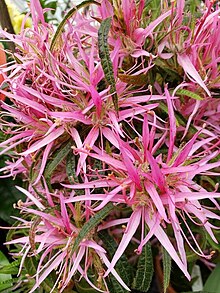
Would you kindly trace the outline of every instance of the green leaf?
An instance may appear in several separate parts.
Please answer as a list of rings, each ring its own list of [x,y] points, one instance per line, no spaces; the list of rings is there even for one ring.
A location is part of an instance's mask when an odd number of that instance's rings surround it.
[[[163,247],[163,273],[164,277],[163,282],[164,289],[164,293],[166,293],[166,291],[168,287],[170,282],[171,268],[171,258],[167,251]]]
[[[3,290],[8,288],[11,287],[13,283],[12,282],[12,278],[11,274],[6,274],[0,273],[0,293]],[[7,258],[2,252],[1,250],[0,252],[0,266],[4,267],[5,266],[10,264]]]
[[[18,268],[20,264],[20,262],[21,261],[18,260],[14,261],[11,263],[4,265],[0,264],[0,274],[17,274],[19,269]]]
[[[79,182],[78,177],[76,175],[76,158],[74,154],[70,153],[69,153],[67,157],[66,164],[66,172],[70,183]]]
[[[138,262],[136,275],[133,282],[132,288],[143,292],[148,292],[148,291],[150,287],[153,275],[154,268],[153,267],[153,260],[151,246],[148,242],[144,247],[141,255]]]
[[[84,1],[78,5],[73,7],[74,8],[70,9],[58,26],[56,31],[53,37],[51,42],[50,49],[51,51],[55,51],[53,50],[56,49],[58,44],[57,43],[60,39],[60,37],[64,28],[64,27],[67,22],[78,10],[82,8],[86,8],[88,6],[92,4],[100,5],[98,2],[91,0],[87,1]]]
[[[115,266],[115,268],[118,273],[125,283],[129,286],[131,285],[132,281],[133,273],[133,269],[124,253],[118,261]],[[109,235],[107,231],[103,230],[98,233],[99,238],[103,241],[104,246],[108,253],[111,258],[113,257],[118,246],[114,239]],[[116,281],[117,280],[113,281],[116,282]]]
[[[105,207],[95,214],[89,221],[84,224],[74,242],[72,249],[72,253],[76,251],[79,246],[79,245],[84,238],[86,238],[90,231],[94,229],[114,208],[114,206],[112,203],[108,203]]]
[[[47,163],[44,173],[46,180],[50,179],[51,176],[53,172],[57,167],[65,158],[71,150],[71,145],[73,144],[69,141],[62,147],[57,150],[54,154],[52,160]]]
[[[85,279],[81,279],[83,280],[80,280],[80,282],[75,281],[75,285],[77,290],[77,292],[82,293],[98,293],[98,291],[93,288],[89,285]]]
[[[121,286],[119,282],[115,279],[115,278],[112,274],[110,275],[108,280],[106,280],[107,282],[108,287],[109,291],[109,292],[114,293],[126,293],[130,291],[128,291]]]
[[[203,98],[199,95],[191,91],[184,89],[178,89],[176,93],[178,95],[183,95],[189,97],[193,99],[199,100],[203,100]]]
[[[209,276],[204,286],[203,290],[208,292],[211,293],[219,293],[220,291],[220,284],[219,280],[220,272],[220,263],[218,263],[214,270],[212,272]]]
[[[116,91],[116,86],[114,76],[113,67],[110,56],[108,44],[108,35],[111,25],[111,21],[112,21],[111,17],[107,18],[102,21],[98,32],[98,41],[99,55],[101,60],[101,64],[104,72],[106,81],[107,81],[110,86],[110,93],[112,94],[112,98],[115,109],[118,113],[118,97]]]

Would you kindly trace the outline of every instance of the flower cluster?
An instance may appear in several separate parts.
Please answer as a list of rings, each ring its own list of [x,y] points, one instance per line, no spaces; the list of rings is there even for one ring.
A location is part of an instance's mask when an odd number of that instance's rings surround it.
[[[91,286],[101,292],[109,292],[111,273],[124,290],[130,291],[131,283],[121,276],[116,266],[124,256],[130,261],[137,261],[147,243],[163,247],[189,280],[187,251],[191,251],[198,257],[209,260],[212,256],[211,246],[203,246],[200,231],[210,239],[210,243],[218,242],[215,233],[220,215],[218,184],[220,171],[220,153],[219,84],[220,28],[219,7],[212,1],[205,1],[207,5],[195,7],[183,0],[166,2],[156,12],[145,1],[125,0],[116,1],[105,0],[84,2],[71,9],[56,30],[46,22],[39,0],[31,0],[30,5],[33,27],[24,29],[16,37],[2,30],[0,34],[15,43],[14,61],[0,69],[4,79],[0,92],[9,98],[1,104],[1,129],[9,138],[0,144],[2,154],[8,154],[10,158],[1,170],[2,177],[22,175],[26,188],[18,187],[27,197],[27,201],[18,204],[21,214],[18,233],[7,244],[21,244],[21,269],[27,258],[35,258],[37,262],[35,275],[36,283],[29,292],[34,292],[55,270],[57,274],[52,289],[61,292],[79,278],[84,277]],[[115,251],[111,255],[103,235],[117,243]],[[194,7],[194,14],[189,10]]]

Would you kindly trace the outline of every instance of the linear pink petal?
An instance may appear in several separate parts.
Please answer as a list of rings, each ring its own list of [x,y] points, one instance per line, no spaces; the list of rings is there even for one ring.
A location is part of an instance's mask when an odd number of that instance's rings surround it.
[[[44,210],[45,208],[45,206],[34,196],[29,192],[23,188],[18,186],[16,186],[16,188],[28,197],[40,210]]]
[[[10,143],[15,141],[21,138],[26,137],[30,137],[34,132],[34,130],[26,130],[28,131],[24,131],[16,135],[14,135],[10,138],[0,143],[0,147],[2,147],[9,144]]]
[[[62,193],[62,191],[59,195],[60,202],[61,214],[62,219],[63,223],[64,224],[67,231],[67,233],[71,234],[72,230],[70,226],[71,224],[70,225],[70,220],[66,207],[65,203],[65,199]]]
[[[71,269],[68,273],[68,275],[65,281],[64,286],[64,287],[67,286],[74,274],[77,270],[82,259],[85,253],[86,247],[84,246],[80,246],[79,250],[76,255],[76,257],[74,261],[73,265]]]
[[[127,291],[131,291],[125,283],[118,274],[114,268],[111,271],[112,274],[116,279]],[[101,253],[97,251],[97,252],[100,256],[100,257],[103,261],[107,268],[109,268],[111,265],[105,254]]]
[[[27,156],[27,155],[32,153],[40,149],[46,145],[50,143],[59,137],[64,133],[64,127],[61,126],[55,130],[47,136],[41,140],[36,143],[32,144],[29,149],[21,153],[20,154],[20,155]]]
[[[26,98],[22,96],[16,95],[18,94],[8,92],[6,91],[0,90],[0,93],[2,93],[6,96],[12,99],[30,107],[36,110],[41,113],[46,114],[47,112],[47,108],[37,102],[30,99]]]
[[[190,280],[191,278],[187,270],[187,266],[183,264],[176,251],[172,244],[167,235],[161,227],[162,226],[158,226],[158,227],[155,231],[154,235],[156,236],[158,240],[167,251],[171,257],[176,263],[183,272],[186,277]],[[152,229],[155,222],[155,215],[152,219],[147,213],[147,220],[146,224],[148,225],[150,229]]]
[[[148,117],[146,113],[144,116],[144,118],[142,130],[142,140],[144,141],[142,141],[144,149],[144,159],[146,162],[147,156],[147,152],[149,144],[150,133],[149,130]]]
[[[199,74],[192,63],[188,55],[184,54],[178,54],[177,57],[177,59],[179,63],[183,68],[186,74],[188,75],[204,89],[208,95],[209,96],[211,96],[210,92],[206,86],[204,82]]]
[[[40,277],[38,281],[34,286],[29,292],[30,293],[34,292],[40,285],[45,279],[54,269],[58,267],[65,257],[66,255],[66,251],[63,252],[59,254],[61,255],[58,255],[48,268],[45,269],[45,270]]]
[[[31,214],[34,214],[40,216],[41,218],[46,220],[50,222],[58,225],[59,226],[64,227],[64,225],[61,219],[58,218],[47,213],[46,213],[32,209],[28,208],[22,208],[26,211]]]
[[[99,128],[95,126],[90,130],[90,131],[87,136],[85,140],[84,141],[82,150],[83,149],[92,148],[98,138],[99,134]],[[81,169],[85,167],[85,162],[88,155],[89,154],[81,152],[80,155],[80,159],[79,157],[77,168],[76,175],[78,175],[79,174]]]
[[[150,23],[145,29],[136,29],[134,33],[134,38],[138,43],[143,42],[143,40],[147,38],[161,22],[169,16],[170,16],[171,12],[171,10],[168,11],[160,16],[155,20]]]
[[[98,231],[100,231],[114,226],[121,225],[128,222],[130,218],[124,218],[122,219],[112,220],[104,223],[98,226],[97,232]]]
[[[185,250],[183,238],[181,234],[181,229],[179,221],[176,215],[176,214],[175,195],[174,195],[170,193],[168,195],[168,202],[170,215],[171,221],[178,249],[179,252],[184,265],[187,265],[186,252]]]
[[[105,199],[95,208],[94,207],[93,211],[97,211],[101,209],[108,203],[112,200],[112,198],[116,196],[118,192],[120,192],[123,188],[123,186],[119,186],[117,187],[110,192],[105,195]]]
[[[179,192],[175,193],[175,202],[181,202],[195,200],[207,199],[214,198],[220,198],[220,193],[214,192]]]
[[[1,155],[7,152],[12,149],[16,149],[14,148],[18,145],[20,145],[24,142],[28,140],[30,140],[30,138],[32,137],[29,136],[25,137],[22,139],[16,142],[15,142],[2,150],[0,153],[0,155]]]
[[[80,246],[83,246],[92,248],[97,251],[99,251],[103,253],[106,253],[106,250],[95,242],[96,241],[90,240],[86,240],[82,242],[81,242]]]
[[[145,188],[152,200],[158,211],[158,212],[164,220],[168,222],[168,220],[164,206],[160,196],[159,195],[155,187],[152,183],[145,181],[144,184]]]
[[[49,154],[54,143],[55,142],[52,142],[48,144],[45,148],[45,150],[44,150],[41,164],[38,175],[36,179],[33,184],[34,185],[38,183],[41,178],[42,175],[44,171],[45,167],[46,166]]]
[[[113,131],[106,127],[105,126],[102,130],[102,132],[106,139],[114,146],[119,149],[119,144],[117,138],[115,136]]]
[[[174,144],[176,136],[176,121],[173,107],[171,98],[169,92],[167,88],[167,86],[165,86],[165,93],[167,100],[168,109],[169,121],[169,130],[170,134],[169,139],[169,147],[167,159],[167,162],[169,162],[173,154]]]
[[[200,131],[195,134],[194,135],[183,148],[175,160],[172,166],[175,167],[181,165],[187,158],[189,154],[192,149],[195,142],[197,138],[201,132],[202,131]]]
[[[122,156],[123,157],[123,161],[127,169],[127,172],[130,178],[136,185],[139,190],[141,190],[142,189],[140,179],[137,168],[136,168],[131,160],[128,156],[126,152],[126,150],[124,146],[123,146],[119,143]]]
[[[141,242],[137,249],[136,253],[139,254],[141,253],[143,248],[146,244],[151,238],[154,234],[155,230],[157,229],[160,224],[160,217],[158,216],[155,217],[155,222],[154,224],[149,231],[145,237]],[[147,212],[148,213],[147,209],[145,212],[145,216]],[[147,222],[147,221],[145,218],[146,224]],[[146,218],[146,216],[144,217]]]
[[[72,121],[77,120],[87,125],[90,125],[92,121],[83,114],[79,111],[65,112],[57,112],[59,111],[54,112],[50,111],[49,114],[52,118],[56,118],[60,119],[64,121]]]
[[[158,165],[158,164],[152,155],[149,151],[146,151],[147,159],[151,168],[151,171],[152,177],[154,181],[163,193],[165,190],[166,184],[164,176],[161,170]]]
[[[96,107],[97,111],[97,116],[99,117],[101,113],[102,103],[101,97],[100,95],[93,85],[90,85],[90,91],[93,102]]]
[[[101,179],[99,180],[95,180],[90,182],[75,184],[67,185],[69,184],[61,184],[65,187],[75,189],[81,189],[92,188],[90,189],[98,188],[113,187],[118,186],[118,183],[114,181],[105,179]]]

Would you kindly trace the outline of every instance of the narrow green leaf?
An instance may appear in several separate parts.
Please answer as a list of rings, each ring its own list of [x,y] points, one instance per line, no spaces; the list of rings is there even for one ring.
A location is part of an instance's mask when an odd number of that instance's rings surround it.
[[[20,261],[19,260],[15,260],[17,261],[13,261],[12,263],[6,265],[2,265],[1,263],[0,267],[0,274],[17,274],[19,269],[18,268],[20,264]]]
[[[12,278],[11,274],[6,274],[0,273],[0,290],[6,289],[10,287],[11,285],[12,287]],[[3,253],[4,252],[0,251],[0,265],[2,266],[9,265],[9,262],[7,258]]]
[[[212,293],[219,293],[220,291],[220,284],[219,280],[220,272],[220,263],[218,263],[214,270],[212,272],[209,276],[204,286],[203,290]]]
[[[114,208],[114,206],[112,203],[108,203],[105,207],[94,215],[89,221],[84,224],[78,235],[75,240],[74,245],[73,243],[72,253],[76,251],[79,246],[79,245],[84,238],[86,238],[90,231],[95,228]]]
[[[184,89],[178,89],[176,93],[178,95],[183,95],[189,97],[193,99],[199,100],[203,100],[203,98],[199,95],[191,91]]]
[[[107,282],[108,287],[109,291],[109,292],[114,293],[126,293],[130,291],[128,291],[121,286],[119,282],[115,279],[115,278],[112,274],[110,275],[108,280],[106,280]]]
[[[2,292],[4,290],[10,289],[12,293],[12,289],[11,289],[13,285],[13,281],[19,280],[17,279],[19,278],[13,279],[12,278],[7,280],[1,281],[0,282],[0,292]]]
[[[99,55],[101,60],[101,64],[105,75],[105,78],[107,82],[110,86],[110,91],[112,95],[112,98],[115,109],[118,113],[118,97],[116,91],[116,86],[114,76],[113,67],[110,56],[108,44],[108,35],[110,30],[112,18],[111,20],[111,17],[103,20],[100,26],[98,33],[98,41]]]
[[[164,281],[163,279],[164,285],[163,283],[164,287],[164,293],[166,293],[166,291],[168,287],[170,282],[171,268],[171,258],[167,251],[163,247],[163,269]]]
[[[74,154],[70,153],[69,153],[67,157],[66,164],[66,172],[70,183],[79,182],[78,177],[76,175],[76,158]]]
[[[44,173],[44,175],[46,179],[50,179],[51,176],[53,172],[57,167],[65,158],[71,150],[71,147],[72,143],[70,141],[65,144],[67,145],[65,145],[55,152],[52,159],[50,160],[46,166]]]
[[[132,282],[133,273],[133,269],[124,253],[118,261],[115,266],[116,271],[117,271],[120,276],[127,285],[130,286]],[[116,251],[118,246],[114,239],[109,235],[107,231],[103,230],[98,233],[99,238],[103,241],[104,246],[108,253],[111,258],[112,258]],[[118,283],[113,276],[114,282],[112,283]],[[124,291],[122,292],[128,292],[122,287],[121,287]]]
[[[58,26],[54,35],[51,42],[50,49],[52,51],[57,48],[56,47],[57,43],[59,40],[65,25],[70,18],[80,9],[82,8],[86,8],[88,6],[92,4],[100,5],[98,2],[91,0],[87,1],[84,1],[78,5],[73,7],[74,8],[70,9]]]
[[[93,288],[89,285],[85,279],[81,279],[79,282],[75,281],[75,285],[77,290],[77,292],[82,293],[98,293],[98,291]]]
[[[153,260],[151,246],[149,243],[144,246],[144,247],[141,255],[138,262],[136,275],[133,282],[132,288],[143,292],[148,292],[148,291],[150,287],[153,275],[154,268],[153,267]]]

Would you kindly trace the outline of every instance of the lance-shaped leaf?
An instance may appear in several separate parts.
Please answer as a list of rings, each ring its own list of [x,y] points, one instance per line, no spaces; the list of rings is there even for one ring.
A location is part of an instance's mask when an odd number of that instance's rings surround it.
[[[178,95],[183,95],[191,98],[197,100],[203,100],[203,98],[199,95],[191,91],[184,89],[178,89],[176,93]]]
[[[171,268],[171,258],[167,251],[163,247],[163,279],[164,293],[166,293],[166,291],[168,287],[170,282]]]
[[[18,270],[19,270],[18,268],[20,264],[20,260],[16,260],[11,263],[7,264],[4,265],[0,264],[0,274],[18,274]]]
[[[133,269],[131,265],[129,263],[124,253],[122,255],[118,261],[115,266],[116,271],[118,272],[120,276],[127,285],[130,286],[133,276]],[[108,253],[111,258],[113,257],[116,251],[118,246],[114,239],[106,232],[108,231],[103,230],[98,233],[99,238],[103,241],[104,246]],[[129,292],[123,288],[111,274],[110,279],[110,287],[112,287],[112,291],[110,292],[117,292],[115,293],[124,292]]]
[[[51,176],[53,172],[57,167],[65,158],[71,150],[71,145],[72,145],[70,141],[65,144],[65,145],[55,152],[51,161],[49,161],[45,168],[44,175],[46,179],[50,179]]]
[[[1,293],[3,289],[5,289],[9,288],[12,284],[12,278],[11,274],[6,274],[1,272],[0,275],[0,287]],[[0,266],[10,265],[9,264],[9,262],[6,256],[0,251]]]
[[[78,10],[82,8],[86,8],[86,7],[91,5],[92,4],[100,5],[98,2],[91,0],[87,1],[84,1],[76,6],[75,6],[71,9],[68,12],[60,23],[52,39],[50,47],[51,52],[56,48],[57,44],[58,42],[59,44],[60,37],[64,28],[65,25],[70,18],[74,16],[74,15]]]
[[[98,33],[98,39],[99,55],[101,60],[101,64],[105,75],[105,78],[107,82],[110,86],[110,91],[112,95],[113,103],[116,111],[118,112],[118,97],[116,91],[116,87],[113,69],[113,67],[110,56],[108,44],[108,36],[111,25],[112,18],[105,18],[107,19],[103,20],[100,26]]]
[[[114,209],[114,205],[112,203],[108,203],[105,207],[94,215],[89,221],[84,224],[75,240],[75,241],[72,248],[72,253],[76,251],[80,244],[94,228],[96,228],[99,223]]]
[[[138,262],[137,270],[135,278],[133,282],[132,288],[142,292],[148,292],[148,291],[150,287],[153,275],[154,270],[153,265],[153,260],[151,246],[149,243],[144,246],[144,247],[141,255]]]
[[[75,182],[79,183],[78,177],[76,175],[76,156],[74,154],[70,153],[67,155],[66,164],[66,172],[70,183],[77,183]]]
[[[107,283],[109,291],[109,292],[114,293],[126,293],[130,291],[128,291],[121,286],[114,277],[115,276],[110,275],[108,281],[107,279]]]

